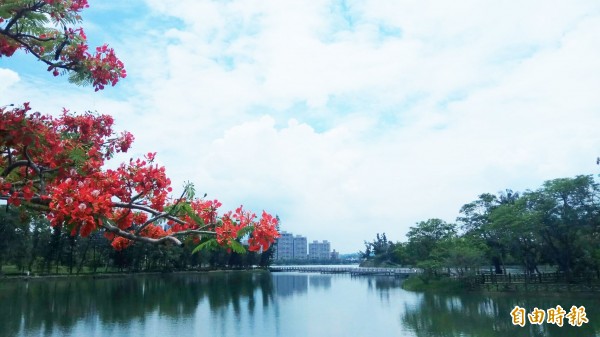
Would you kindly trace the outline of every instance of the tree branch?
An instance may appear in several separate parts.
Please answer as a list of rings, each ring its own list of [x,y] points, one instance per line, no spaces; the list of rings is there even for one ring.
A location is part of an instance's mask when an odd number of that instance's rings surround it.
[[[9,174],[15,169],[19,167],[24,166],[28,167],[32,169],[38,174],[40,174],[40,170],[39,167],[29,160],[19,160],[14,162],[5,168],[0,175],[1,176],[5,177]]]
[[[130,240],[154,244],[167,243],[165,242],[169,241],[179,246],[183,244],[180,240],[173,236],[167,236],[155,239],[156,238],[152,238],[141,236],[139,236],[129,232],[122,230],[116,226],[106,222],[103,222],[100,226],[104,228],[109,232],[116,234],[118,236],[123,237]]]
[[[165,218],[176,222],[183,225],[187,223],[184,221],[169,214],[164,212],[160,212],[148,206],[138,204],[134,204],[118,202],[115,202],[111,205],[114,207],[139,210],[152,214],[155,217],[161,218]]]
[[[193,234],[215,235],[217,233],[210,231],[192,230],[188,230],[175,233],[159,238],[152,238],[141,236],[135,234],[121,229],[107,222],[104,222],[100,225],[109,232],[116,234],[118,236],[131,240],[141,242],[154,244],[158,244],[165,243],[169,241],[179,246],[184,244],[177,238],[174,236],[179,236]]]
[[[8,23],[4,30],[5,33],[9,33],[8,32],[12,27],[12,26],[16,24],[18,20],[20,20],[26,12],[30,11],[34,11],[42,8],[45,4],[44,2],[39,2],[34,4],[30,7],[20,9],[11,19]]]

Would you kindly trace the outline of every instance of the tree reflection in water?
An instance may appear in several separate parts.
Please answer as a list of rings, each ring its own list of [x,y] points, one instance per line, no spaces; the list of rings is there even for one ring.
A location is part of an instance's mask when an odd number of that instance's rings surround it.
[[[401,318],[403,324],[418,336],[429,337],[452,337],[456,336],[473,337],[538,336],[550,337],[577,336],[597,336],[598,331],[593,324],[585,324],[580,327],[574,327],[569,325],[566,318],[562,328],[546,322],[540,325],[527,324],[523,327],[513,325],[510,314],[511,310],[517,305],[524,308],[530,313],[535,307],[545,310],[561,305],[568,312],[572,305],[585,306],[587,315],[590,322],[598,322],[600,318],[600,312],[597,301],[592,301],[586,298],[570,298],[567,302],[560,297],[545,296],[547,297],[523,297],[523,294],[512,294],[489,296],[478,294],[465,294],[458,296],[423,293],[421,301],[417,306],[407,307]]]
[[[403,279],[394,277],[386,276],[357,276],[356,278],[362,279],[366,278],[369,290],[375,290],[378,294],[381,301],[388,302],[393,298],[393,290],[401,288]]]
[[[237,316],[243,310],[242,306],[246,306],[251,316],[258,301],[266,308],[273,300],[273,282],[270,274],[265,272],[220,272],[205,274],[182,274],[139,276],[105,279],[55,279],[33,280],[27,282],[17,281],[0,283],[0,336],[15,336],[24,331],[28,332],[39,331],[41,335],[48,335],[57,330],[68,333],[75,324],[82,320],[96,319],[105,324],[126,325],[133,321],[142,322],[153,312],[163,317],[182,319],[192,318],[199,304],[204,300],[208,301],[211,311],[216,312],[232,307]]]

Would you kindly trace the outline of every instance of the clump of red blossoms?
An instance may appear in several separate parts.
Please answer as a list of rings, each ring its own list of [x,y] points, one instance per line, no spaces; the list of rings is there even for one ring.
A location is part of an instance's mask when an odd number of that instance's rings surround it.
[[[105,164],[115,153],[126,152],[131,146],[134,137],[126,131],[118,134],[113,131],[113,120],[111,116],[88,113],[77,115],[65,110],[58,118],[32,111],[26,102],[22,107],[12,108],[0,107],[0,200],[6,200],[9,205],[32,208],[46,214],[52,227],[67,227],[72,235],[88,236],[95,231],[103,231],[116,250],[124,249],[136,241],[159,243],[169,241],[182,244],[177,237],[192,236],[198,244],[199,235],[206,237],[213,236],[217,243],[227,247],[239,242],[242,237],[248,235],[249,251],[266,250],[278,236],[276,218],[263,211],[260,220],[255,214],[240,207],[221,216],[218,211],[221,206],[219,201],[194,198],[192,192],[186,192],[181,198],[173,198],[168,195],[172,190],[165,168],[154,163],[156,154],[150,152],[141,159],[132,159],[114,169],[104,169]]]

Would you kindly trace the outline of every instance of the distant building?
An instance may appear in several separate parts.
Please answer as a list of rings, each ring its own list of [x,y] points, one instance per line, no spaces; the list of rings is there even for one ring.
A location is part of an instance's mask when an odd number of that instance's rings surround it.
[[[330,243],[326,240],[321,242],[321,243],[316,240],[309,244],[309,259],[318,260],[327,260],[331,258],[330,252],[331,248],[330,247]]]
[[[300,259],[302,260],[307,259],[308,254],[307,253],[307,238],[299,235],[298,235],[294,238],[293,255],[293,259]]]
[[[290,260],[293,258],[294,248],[294,241],[293,234],[284,231],[280,233],[280,237],[277,239],[275,257],[276,260]]]
[[[338,252],[334,249],[331,253],[331,259],[334,260],[338,260],[340,257],[339,252]]]
[[[300,235],[296,235],[295,238],[292,233],[288,233],[284,231],[280,233],[280,236],[277,240],[275,252],[275,259],[278,260],[307,259],[307,238]]]

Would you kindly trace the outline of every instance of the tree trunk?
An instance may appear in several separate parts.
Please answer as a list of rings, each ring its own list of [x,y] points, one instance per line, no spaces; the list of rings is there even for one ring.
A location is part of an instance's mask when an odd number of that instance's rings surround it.
[[[496,256],[492,258],[492,261],[494,266],[494,270],[495,274],[501,274],[503,273],[502,268],[501,262],[499,257]]]
[[[75,236],[70,236],[69,241],[69,249],[69,274],[72,274],[74,262],[74,248],[76,244]]]
[[[87,253],[88,250],[93,236],[90,236],[88,240],[81,259],[77,270],[75,274],[79,274],[81,271],[84,263],[86,259]]]

